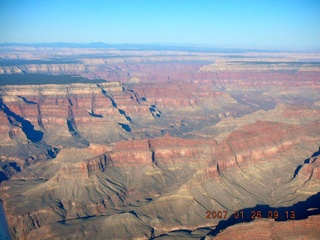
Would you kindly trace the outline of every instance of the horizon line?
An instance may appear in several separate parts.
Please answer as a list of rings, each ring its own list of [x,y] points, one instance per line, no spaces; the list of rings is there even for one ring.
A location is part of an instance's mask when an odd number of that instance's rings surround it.
[[[179,51],[183,50],[212,51],[221,51],[246,52],[250,51],[267,52],[320,52],[320,48],[290,48],[270,47],[254,45],[233,46],[226,44],[227,45],[220,44],[186,43],[121,43],[107,43],[99,41],[89,42],[84,43],[78,42],[44,42],[32,43],[10,42],[4,42],[0,43],[0,47],[30,46],[37,47],[57,47],[80,48],[108,48],[126,50],[172,50]]]

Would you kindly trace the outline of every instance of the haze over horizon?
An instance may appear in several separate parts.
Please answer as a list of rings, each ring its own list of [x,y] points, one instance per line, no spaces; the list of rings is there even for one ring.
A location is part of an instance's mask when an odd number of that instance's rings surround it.
[[[33,0],[26,2],[16,1],[6,1],[0,0],[0,29],[2,33],[0,37],[0,43],[43,43],[66,42],[79,43],[102,42],[112,44],[184,44],[207,45],[221,47],[244,48],[278,49],[305,50],[320,49],[320,2],[315,0],[299,1],[269,1],[195,1],[191,0],[187,1],[146,1],[142,0],[132,1],[123,0],[119,1],[63,1],[59,0],[53,1],[39,1]]]

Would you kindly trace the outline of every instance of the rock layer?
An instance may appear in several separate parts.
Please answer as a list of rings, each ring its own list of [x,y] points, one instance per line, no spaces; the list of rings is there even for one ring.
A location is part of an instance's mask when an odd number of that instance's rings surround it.
[[[319,54],[293,53],[257,53],[238,53],[234,55],[208,52],[156,51],[85,49],[6,49],[0,53],[0,57],[10,59],[0,62],[0,71],[4,74],[20,73],[24,77],[31,73],[62,74],[78,74],[89,79],[84,83],[27,85],[1,85],[0,138],[1,187],[0,195],[10,225],[12,236],[16,239],[55,238],[78,239],[92,239],[211,238],[214,232],[226,221],[234,217],[234,212],[263,205],[275,208],[289,208],[318,195],[320,174],[319,165],[320,127]],[[246,238],[256,231],[256,236],[268,238],[283,238],[293,233],[300,237],[316,235],[318,214],[305,219],[281,222],[263,219],[232,226],[217,235],[218,239],[242,237]],[[207,218],[207,211],[222,212],[225,216]],[[89,81],[100,77],[107,81]]]

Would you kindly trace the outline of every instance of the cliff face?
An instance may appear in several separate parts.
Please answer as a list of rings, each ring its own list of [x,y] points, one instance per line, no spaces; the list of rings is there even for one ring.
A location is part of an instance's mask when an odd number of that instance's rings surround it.
[[[318,196],[320,173],[319,167],[320,125],[319,91],[320,77],[316,61],[318,55],[290,53],[266,53],[267,58],[251,53],[233,57],[226,54],[148,51],[125,51],[90,49],[45,49],[45,53],[40,49],[6,49],[0,56],[11,59],[0,67],[1,72],[8,74],[21,72],[21,76],[34,76],[27,73],[56,74],[57,79],[64,77],[59,74],[77,74],[88,78],[87,83],[47,84],[34,85],[22,84],[1,85],[0,107],[0,166],[1,196],[14,239],[55,238],[85,239],[176,238],[207,238],[216,237],[222,239],[244,237],[258,229],[258,236],[274,237],[273,230],[284,236],[294,229],[302,236],[314,236],[307,233],[319,213],[307,209],[316,207],[310,204],[310,199]],[[231,226],[244,221],[234,221],[234,212],[255,210],[260,206],[288,211],[297,206],[302,203],[307,217],[283,222],[263,219]],[[223,217],[212,217],[211,211],[224,213]],[[52,56],[67,59],[56,63]],[[94,78],[103,78],[109,81],[93,82]],[[230,225],[224,232],[217,233]]]
[[[81,146],[87,142],[100,143],[114,142],[128,136],[128,132],[132,135],[136,134],[148,126],[151,136],[169,130],[166,123],[172,118],[177,117],[171,124],[175,126],[180,124],[189,114],[198,116],[194,123],[201,120],[210,120],[206,113],[210,111],[217,116],[224,111],[219,105],[222,100],[225,105],[236,106],[237,102],[226,93],[205,91],[207,92],[197,94],[198,86],[193,86],[193,92],[189,86],[190,92],[185,90],[178,84],[172,84],[161,88],[156,85],[147,84],[132,88],[118,82],[108,82],[110,83],[55,85],[6,86],[2,87],[2,102],[6,109],[1,112],[1,131],[6,135],[9,131],[11,123],[7,119],[9,112],[13,113],[31,126],[33,130],[42,134],[47,143],[57,146]],[[12,139],[5,137],[1,141],[9,143]],[[14,130],[13,134],[18,137],[18,130]],[[212,106],[204,106],[209,100]],[[26,128],[20,126],[27,136]]]

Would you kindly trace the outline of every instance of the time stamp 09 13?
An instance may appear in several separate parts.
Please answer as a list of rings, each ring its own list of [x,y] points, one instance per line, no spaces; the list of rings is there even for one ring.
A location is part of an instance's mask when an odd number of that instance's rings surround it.
[[[249,219],[264,218],[277,219],[281,219],[285,220],[288,219],[292,219],[292,220],[296,218],[296,214],[294,210],[288,211],[281,211],[273,210],[265,211],[255,210],[250,211],[252,212],[242,211],[236,211],[231,214],[230,218],[238,219]],[[206,213],[206,219],[228,219],[229,217],[228,218],[229,215],[227,210],[217,211],[213,210],[211,211],[207,210]]]

